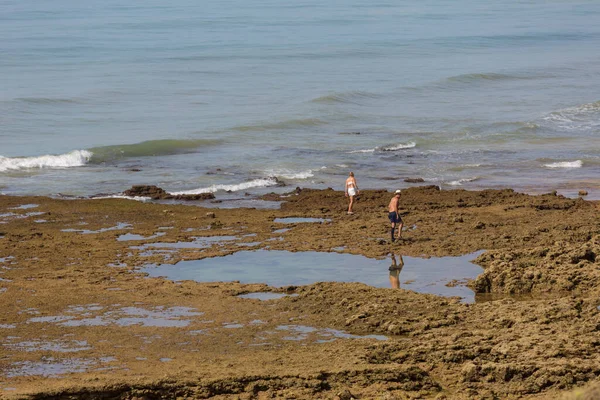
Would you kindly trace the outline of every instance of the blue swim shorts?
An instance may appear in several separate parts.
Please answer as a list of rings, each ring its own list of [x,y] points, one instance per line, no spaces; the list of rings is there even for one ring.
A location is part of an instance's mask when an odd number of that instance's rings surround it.
[[[395,212],[389,212],[388,217],[391,223],[401,223],[402,221],[401,217]]]

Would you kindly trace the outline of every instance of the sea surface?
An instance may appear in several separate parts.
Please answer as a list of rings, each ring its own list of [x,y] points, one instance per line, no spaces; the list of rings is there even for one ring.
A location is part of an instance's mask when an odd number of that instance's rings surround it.
[[[511,188],[528,194],[554,191],[576,197],[579,190],[587,190],[590,198],[600,199],[600,2],[596,0],[501,0],[490,2],[475,0],[322,1],[226,0],[117,1],[113,0],[0,0],[0,193],[20,195],[116,196],[136,183],[157,185],[172,193],[215,192],[218,198],[238,198],[301,187],[342,189],[346,176],[353,170],[360,188],[397,189],[416,185],[403,180],[416,177],[445,189]]]

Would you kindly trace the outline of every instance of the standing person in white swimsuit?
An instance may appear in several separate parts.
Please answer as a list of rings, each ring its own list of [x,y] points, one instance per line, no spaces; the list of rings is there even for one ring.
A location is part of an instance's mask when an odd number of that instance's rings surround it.
[[[347,214],[353,214],[353,209],[354,200],[355,196],[359,194],[360,192],[357,185],[355,177],[353,172],[350,172],[345,184],[345,193],[346,197],[349,197],[349,205]]]

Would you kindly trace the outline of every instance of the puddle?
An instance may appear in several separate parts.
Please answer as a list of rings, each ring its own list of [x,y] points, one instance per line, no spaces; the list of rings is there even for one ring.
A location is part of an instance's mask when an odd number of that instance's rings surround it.
[[[280,229],[272,231],[272,233],[280,234],[283,233],[287,232],[291,230],[291,228],[283,228],[281,229]]]
[[[470,262],[483,252],[481,251],[458,257],[423,258],[394,256],[382,260],[372,259],[358,255],[318,252],[297,252],[259,250],[255,251],[240,251],[229,256],[182,261],[176,264],[148,265],[142,270],[154,277],[166,277],[175,281],[192,280],[201,282],[236,281],[243,283],[265,283],[272,286],[305,285],[323,281],[350,282],[360,282],[377,287],[400,288],[444,296],[459,296],[466,302],[474,302],[474,292],[467,287],[456,283],[475,278],[484,269]]]
[[[0,329],[12,329],[16,328],[16,325],[12,324],[0,324]]]
[[[263,301],[283,298],[284,297],[289,296],[289,295],[281,293],[267,292],[257,292],[253,293],[246,294],[240,295],[236,297],[247,299],[257,299]]]
[[[140,325],[146,327],[184,327],[189,325],[191,321],[185,318],[204,315],[204,312],[198,312],[194,309],[186,307],[174,307],[166,308],[162,306],[156,307],[150,310],[138,307],[125,307],[110,311],[106,311],[101,315],[93,316],[90,311],[97,311],[103,308],[89,304],[88,306],[80,306],[70,307],[64,312],[68,314],[75,314],[77,316],[67,315],[36,317],[29,319],[27,323],[55,323],[61,326],[68,326],[72,327],[83,326],[105,326],[112,325],[123,326]]]
[[[237,246],[244,247],[250,247],[259,245],[263,242],[245,242],[243,243],[237,243]]]
[[[59,377],[62,375],[73,373],[81,373],[85,372],[99,363],[95,360],[78,358],[58,360],[53,357],[43,357],[41,361],[26,361],[13,363],[11,368],[6,369],[4,375],[9,378],[25,376]],[[106,361],[99,360],[101,363]]]
[[[389,340],[386,336],[380,335],[367,335],[363,336],[350,334],[343,331],[327,328],[322,329],[300,325],[281,325],[275,328],[279,331],[288,331],[292,334],[281,339],[286,340],[297,341],[306,340],[311,336],[315,337],[317,343],[322,343],[336,340],[337,339],[375,339],[381,341]]]
[[[107,264],[107,266],[116,268],[127,267],[127,265],[126,263],[122,263],[118,262],[120,263],[111,263]]]
[[[93,230],[76,229],[70,228],[60,230],[63,232],[76,232],[82,234],[90,234],[101,233],[109,231],[127,229],[132,229],[132,228],[131,224],[125,223],[118,223],[116,226],[107,228],[103,228],[95,231]]]
[[[283,218],[276,218],[275,217],[274,222],[279,223],[320,223],[329,222],[332,220],[330,219],[321,218],[317,218],[289,217],[285,217]]]
[[[27,209],[36,208],[40,205],[36,204],[25,204],[20,206],[11,208],[12,209]]]
[[[129,248],[133,249],[144,250],[152,248],[186,249],[194,249],[209,248],[215,243],[221,246],[222,242],[233,241],[239,239],[235,236],[214,236],[210,237],[193,237],[194,240],[191,242],[175,242],[171,243],[165,242],[151,243],[145,244],[141,246],[133,246]]]
[[[163,236],[167,233],[163,232],[158,232],[153,235],[149,236],[144,236],[136,234],[127,233],[127,234],[120,235],[117,239],[117,241],[133,241],[149,239],[153,239],[157,237]]]
[[[49,351],[66,353],[84,351],[93,348],[85,341],[79,341],[75,340],[71,341],[44,341],[35,340],[31,341],[27,341],[15,343],[3,343],[3,346],[12,350],[25,351],[25,352],[42,351]],[[8,342],[11,342],[9,338]]]
[[[244,325],[243,324],[235,323],[224,323],[223,326],[223,328],[230,329],[238,329],[244,327]]]

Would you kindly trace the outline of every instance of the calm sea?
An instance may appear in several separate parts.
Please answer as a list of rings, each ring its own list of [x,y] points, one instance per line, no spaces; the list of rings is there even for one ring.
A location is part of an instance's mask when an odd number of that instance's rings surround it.
[[[0,192],[6,194],[76,195],[117,194],[135,184],[154,184],[174,193],[216,192],[217,197],[240,197],[301,187],[342,189],[347,172],[354,171],[360,188],[405,188],[405,178],[418,178],[446,189],[512,188],[529,194],[553,191],[576,197],[581,188],[590,192],[589,198],[600,198],[600,1],[573,0],[485,1],[475,0],[372,1],[178,0],[101,0],[0,0]],[[282,180],[288,187],[275,187]]]

